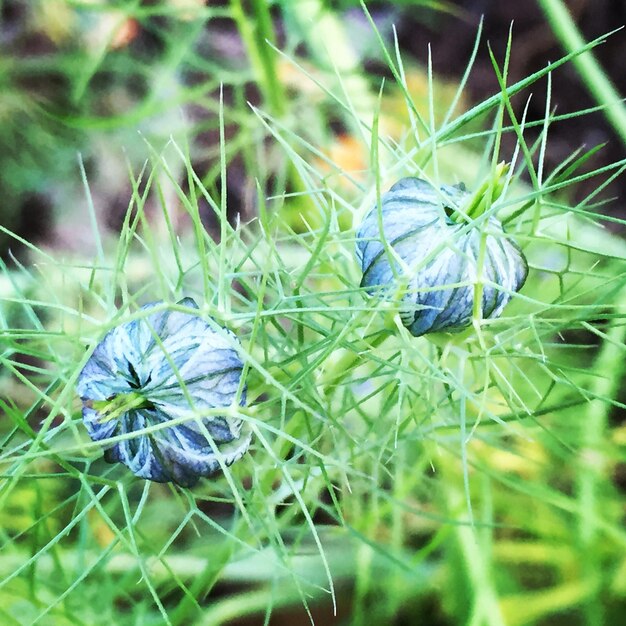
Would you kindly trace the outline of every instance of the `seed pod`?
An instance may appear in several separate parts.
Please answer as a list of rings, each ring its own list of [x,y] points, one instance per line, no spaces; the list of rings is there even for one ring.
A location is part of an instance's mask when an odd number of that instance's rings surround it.
[[[250,445],[251,433],[241,419],[217,415],[213,409],[230,406],[236,397],[244,365],[237,352],[238,340],[231,332],[208,323],[199,314],[172,310],[162,310],[113,328],[97,346],[78,378],[77,391],[83,401],[83,420],[91,439],[99,441],[154,427],[158,428],[116,442],[105,450],[105,460],[124,463],[136,476],[158,482],[174,482],[182,486],[193,486],[201,476],[209,476],[220,468],[218,453],[226,466],[241,458]],[[178,304],[195,309],[199,308],[191,298],[186,298]],[[164,303],[152,303],[141,308],[148,310]],[[241,402],[246,398],[244,386]],[[172,426],[163,426],[174,420]]]
[[[394,299],[401,295],[400,317],[403,323],[415,337],[434,332],[459,332],[471,324],[477,281],[482,283],[481,309],[483,318],[497,318],[515,293],[523,286],[528,270],[525,258],[517,244],[507,238],[499,221],[493,216],[479,222],[460,217],[472,196],[462,187],[442,186],[439,190],[424,180],[410,177],[401,179],[381,198],[381,207],[375,206],[366,216],[356,234],[357,255],[363,272],[361,286],[385,299]]]

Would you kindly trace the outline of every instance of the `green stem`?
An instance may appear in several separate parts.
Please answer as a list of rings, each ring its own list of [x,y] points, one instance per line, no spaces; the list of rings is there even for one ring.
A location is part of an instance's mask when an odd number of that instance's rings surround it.
[[[469,524],[460,522],[454,526],[454,534],[462,556],[467,577],[469,578],[471,588],[475,590],[475,602],[472,613],[472,623],[476,622],[490,626],[505,626],[505,622],[498,600],[498,595],[491,576],[488,558],[485,558],[484,551],[475,528]],[[458,520],[459,511],[465,510],[465,498],[463,488],[456,485],[456,478],[442,462],[440,469],[440,487],[443,492],[447,512],[451,520]]]
[[[495,201],[502,195],[506,182],[506,177],[510,168],[509,163],[501,162],[492,170],[487,178],[473,194],[469,201],[457,211],[453,212],[451,219],[457,222],[473,220],[477,218],[490,208]]]
[[[601,447],[606,440],[606,431],[611,405],[609,401],[617,396],[625,368],[626,346],[626,323],[623,316],[616,316],[610,326],[591,370],[602,374],[594,379],[592,394],[595,399],[590,402],[583,422],[581,459],[577,479],[577,492],[580,510],[578,533],[580,548],[583,557],[581,561],[585,578],[593,584],[602,568],[602,564],[599,560],[597,546],[599,531],[597,520],[602,518],[602,507],[599,496],[605,470]],[[599,626],[605,622],[603,604],[596,594],[592,594],[585,606],[585,623],[591,626]],[[626,291],[621,291],[617,298],[617,302],[623,302],[626,297]]]
[[[390,334],[390,332],[382,331],[377,334],[371,340],[365,339],[355,344],[351,350],[344,353],[326,370],[320,380],[319,384],[323,389],[325,395],[330,395],[332,389],[341,383],[346,377],[352,373],[352,368],[355,363],[362,358],[362,353],[377,348]]]
[[[453,526],[455,537],[463,560],[463,564],[470,588],[474,590],[474,603],[469,619],[470,626],[485,624],[489,626],[506,626],[500,606],[490,567],[490,550],[484,541],[491,538],[483,536],[482,541],[476,529],[470,521],[459,520],[459,513],[465,511],[469,513],[468,490],[465,485],[460,485],[452,464],[443,462],[439,466],[439,482],[447,514]],[[459,404],[455,401],[450,385],[444,382],[444,390],[451,404]],[[440,367],[445,367],[446,349],[438,348]],[[464,440],[465,435],[462,431],[461,436]],[[483,535],[489,530],[485,527]],[[461,446],[466,444],[461,440]]]
[[[284,13],[287,19],[294,23],[305,42],[311,55],[319,67],[330,71],[331,75],[336,72],[335,92],[343,95],[349,105],[354,108],[354,116],[348,116],[346,122],[353,125],[353,132],[357,137],[370,125],[372,112],[376,105],[376,100],[362,71],[360,61],[350,34],[345,27],[344,23],[334,11],[328,9],[322,0],[288,0],[282,3]],[[354,124],[354,118],[359,122]]]
[[[574,57],[572,61],[592,97],[601,105],[610,105],[603,109],[605,116],[621,139],[626,145],[626,109],[620,95],[590,50],[579,56]],[[553,31],[564,49],[569,53],[573,53],[587,45],[564,2],[560,0],[539,0],[539,4],[551,25]]]
[[[231,11],[245,45],[251,63],[256,76],[260,77],[259,85],[265,101],[274,115],[280,116],[284,111],[285,95],[283,86],[278,77],[274,60],[274,53],[271,47],[275,40],[275,35],[267,0],[252,0],[253,19],[246,15],[241,0],[231,0]]]
[[[253,19],[244,11],[242,0],[231,0],[231,11],[247,51],[256,81],[262,93],[265,105],[274,117],[281,117],[285,113],[287,100],[285,89],[279,78],[275,61],[276,53],[272,47],[275,43],[275,36],[268,0],[251,0]],[[289,207],[283,206],[280,211],[286,224],[298,232],[302,232],[309,227],[316,229],[321,227],[322,221],[316,206],[306,191],[307,187],[302,181],[298,170],[293,161],[288,161],[285,174],[288,178],[294,194],[300,194],[300,203],[299,210],[295,209],[293,201]]]
[[[184,596],[178,605],[170,615],[171,626],[180,626],[195,623],[202,613],[198,606],[213,588],[223,571],[230,561],[234,552],[234,540],[225,539],[216,548],[210,559],[207,559],[205,568],[194,580],[189,589],[189,594]],[[236,536],[240,533],[241,523],[241,518],[236,524],[232,534]]]

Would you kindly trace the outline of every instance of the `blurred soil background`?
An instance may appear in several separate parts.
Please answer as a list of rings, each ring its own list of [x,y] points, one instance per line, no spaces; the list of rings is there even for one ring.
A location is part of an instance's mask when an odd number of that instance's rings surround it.
[[[194,52],[205,62],[207,74],[215,73],[215,65],[230,73],[249,63],[235,22],[227,17],[228,3],[197,0],[172,0],[135,3],[143,10],[143,19],[126,18],[114,2],[106,11],[95,1],[73,6],[61,0],[1,1],[0,48],[2,75],[0,82],[0,223],[26,240],[52,247],[81,251],[88,243],[90,230],[87,216],[85,191],[77,154],[81,155],[100,227],[115,232],[121,225],[132,191],[125,158],[131,166],[138,160],[133,153],[147,152],[142,138],[152,132],[175,133],[182,117],[194,123],[192,152],[199,171],[209,171],[217,153],[218,131],[208,112],[218,108],[219,86],[198,95],[202,107],[185,96],[179,107],[158,111],[159,100],[176,99],[177,81],[184,83],[187,90],[203,83],[202,64],[168,74],[176,49],[168,39],[183,26],[187,37],[191,29],[197,41]],[[396,24],[402,56],[425,66],[430,42],[435,76],[453,82],[458,81],[470,56],[480,18],[484,16],[484,40],[490,43],[498,59],[503,59],[510,26],[514,26],[509,82],[517,81],[564,55],[535,0],[504,2],[496,0],[466,0],[441,4],[442,12],[407,1],[367,3],[381,31],[391,36],[391,24]],[[551,125],[545,161],[549,170],[582,145],[607,144],[587,166],[597,168],[623,158],[625,148],[600,112]],[[329,5],[354,34],[355,49],[366,74],[376,86],[377,76],[389,73],[375,52],[376,44],[358,2],[338,1]],[[619,0],[573,0],[568,4],[587,41],[626,24],[626,3]],[[553,75],[552,104],[560,114],[595,105],[571,63]],[[235,155],[229,162],[228,181],[229,211],[250,218],[254,212],[254,186],[248,178],[243,160]],[[482,45],[466,91],[467,103],[478,102],[499,90],[486,46]],[[626,56],[626,36],[618,32],[594,52],[621,93],[626,87],[623,60]],[[620,177],[607,188],[602,199],[620,198],[607,207],[610,214],[624,218],[625,178]],[[528,118],[540,120],[545,113],[546,80],[533,85]],[[19,241],[0,235],[0,253],[6,260],[25,251]],[[288,26],[278,5],[273,12],[279,48],[289,39]],[[340,124],[330,130],[337,136],[344,158],[350,160],[350,142],[345,140],[345,131]],[[264,106],[257,88],[251,80],[241,92],[249,101]],[[574,199],[586,196],[597,182],[593,179],[576,187]],[[215,8],[215,16],[203,23],[195,18],[197,9]],[[518,116],[522,113],[528,93],[513,99]],[[235,95],[226,85],[224,98],[227,104]],[[505,152],[513,148],[514,136],[509,134]]]
[[[504,58],[510,26],[513,34],[513,46],[509,71],[509,83],[517,82],[563,56],[563,52],[537,3],[533,0],[519,0],[515,2],[500,2],[496,0],[463,0],[452,3],[459,11],[458,16],[433,13],[430,20],[419,20],[414,11],[404,12],[401,31],[401,48],[426,63],[426,42],[431,44],[434,70],[437,75],[458,81],[472,50],[476,25],[484,15],[484,39],[489,42],[498,60]],[[600,167],[624,158],[625,150],[622,141],[617,137],[601,112],[551,125],[546,156],[548,172],[583,144],[588,148],[601,144],[608,144],[596,156],[590,167]],[[626,3],[619,0],[569,0],[567,4],[586,40],[590,41],[626,24]],[[567,64],[552,75],[552,107],[558,114],[569,113],[595,105],[573,65]],[[626,37],[618,32],[593,52],[621,94],[626,93],[626,77],[622,61],[626,52]],[[482,46],[469,84],[467,94],[472,103],[480,101],[498,91],[498,85],[486,47]],[[547,81],[541,81],[533,85],[528,114],[530,120],[541,119],[545,111]],[[621,176],[604,197],[626,198],[626,181]],[[591,180],[577,188],[575,198],[581,198],[591,192],[598,181]],[[609,205],[608,209],[613,215],[626,216],[626,208],[622,202]],[[521,117],[526,100],[525,96],[513,100],[517,115]],[[513,143],[514,137],[509,134],[506,138]]]

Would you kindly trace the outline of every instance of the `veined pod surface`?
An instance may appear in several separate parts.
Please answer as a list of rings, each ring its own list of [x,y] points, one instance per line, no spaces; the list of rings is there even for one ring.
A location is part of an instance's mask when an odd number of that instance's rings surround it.
[[[506,236],[498,219],[492,216],[478,222],[453,216],[462,215],[463,208],[472,197],[462,186],[443,186],[438,190],[425,180],[409,176],[400,180],[381,196],[381,207],[374,206],[365,217],[356,234],[357,255],[363,273],[361,284],[370,293],[390,300],[402,294],[400,314],[403,323],[415,337],[435,332],[459,332],[471,324],[477,283],[482,283],[481,309],[483,318],[497,318],[511,298],[524,284],[528,271],[526,259],[518,245]]]
[[[215,410],[230,406],[237,397],[243,366],[237,350],[239,343],[234,334],[204,320],[199,313],[160,309],[143,317],[114,327],[97,346],[79,376],[77,390],[83,402],[83,420],[91,439],[100,441],[119,436],[131,435],[108,446],[105,451],[106,461],[123,463],[138,477],[158,482],[173,482],[185,487],[193,486],[202,476],[209,476],[220,468],[219,454],[224,465],[231,465],[247,451],[251,438],[250,431],[241,419],[219,415]],[[177,304],[192,309],[199,309],[192,298],[186,298]],[[141,308],[148,311],[164,303],[151,303]],[[245,386],[240,401],[245,402]]]

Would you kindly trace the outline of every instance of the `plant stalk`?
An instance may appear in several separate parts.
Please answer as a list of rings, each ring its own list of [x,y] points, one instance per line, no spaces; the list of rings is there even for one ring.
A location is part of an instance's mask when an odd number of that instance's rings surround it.
[[[574,57],[572,61],[591,96],[601,105],[610,105],[603,109],[605,116],[625,145],[626,143],[626,109],[622,97],[616,89],[591,51],[588,50],[582,54]],[[540,6],[549,21],[555,35],[566,52],[572,53],[583,48],[586,44],[565,3],[561,0],[538,0]]]

